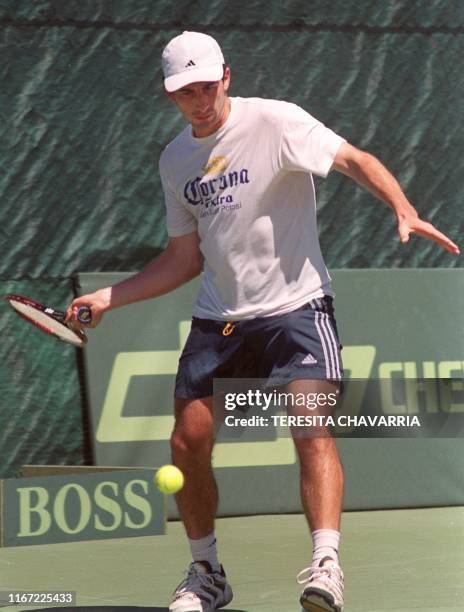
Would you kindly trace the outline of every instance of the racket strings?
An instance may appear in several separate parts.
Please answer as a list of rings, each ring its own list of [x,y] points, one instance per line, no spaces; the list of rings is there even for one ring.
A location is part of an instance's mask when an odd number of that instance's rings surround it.
[[[65,341],[77,346],[82,346],[85,342],[85,335],[60,321],[55,319],[51,315],[32,306],[22,302],[10,300],[11,305],[22,317],[43,330],[56,336]]]

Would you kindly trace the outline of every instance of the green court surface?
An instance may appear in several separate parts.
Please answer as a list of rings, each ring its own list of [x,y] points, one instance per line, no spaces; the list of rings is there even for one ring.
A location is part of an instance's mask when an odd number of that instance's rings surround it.
[[[345,612],[382,612],[386,611],[459,612],[464,611],[464,507],[437,508],[344,513],[341,557],[346,579]],[[166,536],[9,548],[0,549],[0,590],[25,590],[29,591],[70,590],[77,592],[77,610],[143,609],[161,612],[166,610],[172,590],[182,578],[182,571],[190,560],[182,526],[179,522],[169,522]],[[298,598],[299,588],[295,580],[296,574],[309,563],[311,546],[304,518],[300,515],[274,515],[218,519],[217,526],[219,552],[234,590],[234,600],[225,610],[232,612],[299,612]],[[10,606],[9,610],[42,609],[38,607]]]

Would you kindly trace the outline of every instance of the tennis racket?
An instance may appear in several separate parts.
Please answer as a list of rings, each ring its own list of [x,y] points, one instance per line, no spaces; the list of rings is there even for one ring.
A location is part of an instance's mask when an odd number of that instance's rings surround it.
[[[17,314],[43,331],[77,347],[81,347],[87,342],[87,338],[85,334],[82,330],[76,328],[70,323],[65,323],[66,312],[46,306],[34,300],[27,297],[15,294],[9,294],[5,298]],[[90,323],[92,319],[92,314],[90,308],[83,306],[78,309],[77,318],[81,323],[86,324]]]

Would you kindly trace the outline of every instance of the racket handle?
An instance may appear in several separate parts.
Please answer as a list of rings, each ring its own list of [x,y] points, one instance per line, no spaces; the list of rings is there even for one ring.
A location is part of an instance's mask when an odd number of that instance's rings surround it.
[[[89,324],[92,320],[92,313],[90,308],[86,306],[83,306],[78,309],[77,313],[77,317],[78,321],[84,324]]]

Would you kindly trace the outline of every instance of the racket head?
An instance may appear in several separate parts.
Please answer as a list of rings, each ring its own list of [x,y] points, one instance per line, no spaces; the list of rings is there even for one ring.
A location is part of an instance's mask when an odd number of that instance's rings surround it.
[[[19,316],[43,331],[48,334],[56,337],[62,341],[78,347],[84,346],[87,341],[87,337],[83,331],[73,327],[64,322],[66,314],[63,311],[48,307],[28,297],[16,294],[8,294],[5,299]]]

